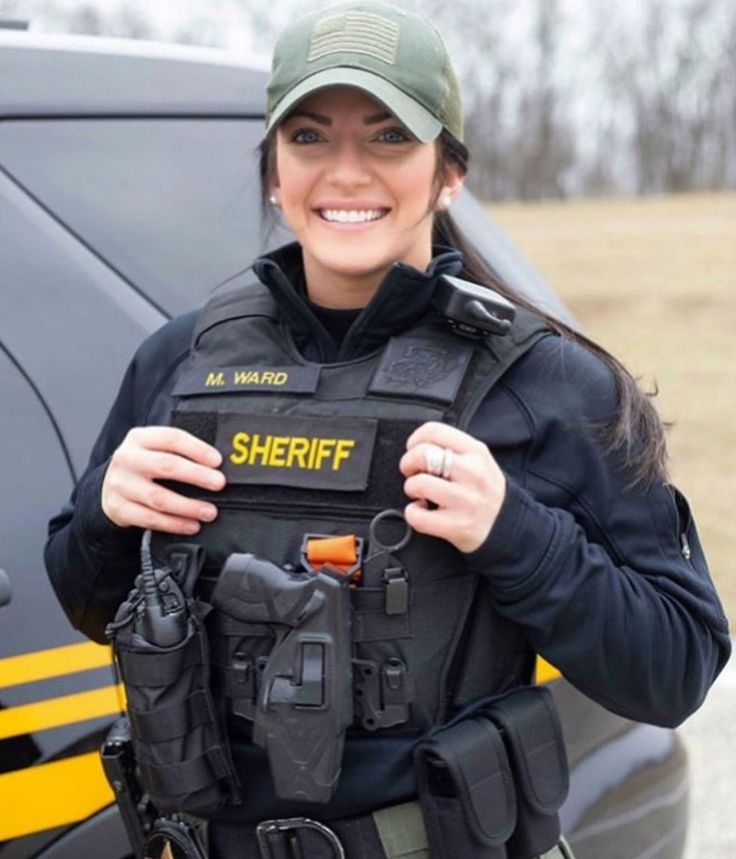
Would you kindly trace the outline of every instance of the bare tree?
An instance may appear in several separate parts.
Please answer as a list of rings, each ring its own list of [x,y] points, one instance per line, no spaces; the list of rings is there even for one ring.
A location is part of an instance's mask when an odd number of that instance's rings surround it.
[[[429,16],[447,40],[460,77],[465,104],[466,137],[472,156],[469,183],[482,198],[504,199],[734,187],[736,183],[736,49],[736,4],[715,0],[640,0],[639,4],[591,0],[583,6],[566,0],[392,0]],[[155,38],[212,46],[230,44],[233,31],[238,30],[241,48],[269,54],[278,32],[295,16],[325,6],[325,0],[209,0],[165,30],[142,0],[121,0],[103,5],[97,0],[0,0],[0,17],[30,17],[39,29],[140,38]]]

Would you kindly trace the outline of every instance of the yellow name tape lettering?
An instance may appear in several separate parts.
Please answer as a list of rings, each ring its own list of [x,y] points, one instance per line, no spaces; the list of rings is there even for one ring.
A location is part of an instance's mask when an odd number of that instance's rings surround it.
[[[283,386],[288,380],[288,373],[283,371],[276,372],[272,371],[265,371],[261,372],[254,370],[248,370],[246,371],[235,371],[233,375],[233,383],[242,386],[254,385]]]
[[[216,373],[210,372],[207,377],[205,381],[205,387],[219,387],[225,385],[224,373],[220,372]]]

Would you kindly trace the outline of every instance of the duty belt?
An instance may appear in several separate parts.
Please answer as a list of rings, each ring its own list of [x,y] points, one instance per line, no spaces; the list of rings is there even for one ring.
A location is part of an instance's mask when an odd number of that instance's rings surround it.
[[[233,827],[227,836],[216,836],[217,854],[238,859],[353,859],[358,856],[385,859],[429,859],[430,854],[420,806],[416,800],[384,809],[369,815],[332,822],[328,825],[303,817],[267,820],[257,825],[254,837],[252,828]],[[540,855],[537,859],[573,859],[572,853],[563,838],[558,845]]]

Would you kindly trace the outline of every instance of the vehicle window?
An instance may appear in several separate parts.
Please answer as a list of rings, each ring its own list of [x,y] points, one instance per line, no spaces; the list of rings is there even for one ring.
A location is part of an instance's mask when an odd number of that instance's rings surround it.
[[[203,118],[18,120],[0,123],[0,165],[91,248],[172,316],[198,305],[215,285],[248,265],[260,250],[257,162],[254,152],[263,131],[263,121]]]

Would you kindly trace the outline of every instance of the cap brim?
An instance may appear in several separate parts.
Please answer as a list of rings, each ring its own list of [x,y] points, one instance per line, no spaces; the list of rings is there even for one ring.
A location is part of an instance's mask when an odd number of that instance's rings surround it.
[[[275,108],[268,122],[267,131],[271,130],[285,117],[288,112],[307,96],[318,90],[329,86],[342,85],[352,86],[361,89],[385,105],[391,113],[395,115],[419,141],[426,143],[435,140],[442,130],[442,123],[420,104],[395,86],[379,76],[364,70],[347,67],[325,69],[311,76],[292,89]]]

